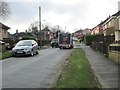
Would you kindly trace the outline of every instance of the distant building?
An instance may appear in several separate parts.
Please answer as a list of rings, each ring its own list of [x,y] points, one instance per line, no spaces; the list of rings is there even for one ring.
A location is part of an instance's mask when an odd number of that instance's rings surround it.
[[[77,31],[73,33],[73,36],[79,38],[83,37],[83,33],[81,32],[84,30],[79,29],[81,30],[77,30]]]
[[[47,27],[46,27],[41,31],[44,33],[43,40],[51,40],[53,37],[53,32]]]
[[[91,30],[87,28],[82,31],[82,32],[84,36],[87,35],[91,34]]]
[[[18,32],[18,31],[17,29],[15,34],[13,34],[14,38],[14,40],[17,40],[15,41],[20,40],[24,37],[27,36],[28,37],[32,37],[36,39],[37,39],[37,36],[35,34],[28,32]]]

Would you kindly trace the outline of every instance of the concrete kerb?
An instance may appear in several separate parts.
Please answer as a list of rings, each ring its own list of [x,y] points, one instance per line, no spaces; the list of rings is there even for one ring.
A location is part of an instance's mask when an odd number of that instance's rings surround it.
[[[52,78],[52,80],[50,79],[46,80],[48,81],[43,82],[43,84],[41,88],[54,88],[56,85],[57,81],[58,81],[61,74],[65,66],[67,61],[68,61],[68,59],[72,53],[73,49],[68,53],[66,53],[68,54],[63,57],[61,62],[60,62],[54,67],[55,71],[54,73],[50,73],[47,78]]]

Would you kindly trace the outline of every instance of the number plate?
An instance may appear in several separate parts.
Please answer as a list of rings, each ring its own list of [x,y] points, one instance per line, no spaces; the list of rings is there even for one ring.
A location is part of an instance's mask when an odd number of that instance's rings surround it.
[[[21,51],[17,51],[17,53],[24,53]]]

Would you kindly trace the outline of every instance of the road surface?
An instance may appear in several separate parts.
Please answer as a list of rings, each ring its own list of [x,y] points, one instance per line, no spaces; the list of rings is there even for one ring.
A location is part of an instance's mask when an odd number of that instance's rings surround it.
[[[60,67],[65,63],[65,59],[69,56],[72,50],[68,49],[65,49],[61,50],[58,48],[50,48],[48,49],[40,50],[38,55],[36,55],[33,57],[14,57],[6,59],[1,62],[0,63],[2,63],[2,88],[48,88],[54,86],[54,84],[58,77],[60,73]]]

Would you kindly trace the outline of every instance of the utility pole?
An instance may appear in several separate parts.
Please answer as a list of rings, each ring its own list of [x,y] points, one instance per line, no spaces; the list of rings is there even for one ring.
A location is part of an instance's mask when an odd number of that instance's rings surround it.
[[[41,7],[39,7],[39,27],[40,39],[40,49],[42,46],[42,42],[41,35],[42,37],[41,26]]]
[[[65,32],[66,30],[66,25],[65,27]]]

